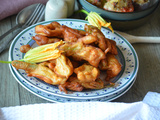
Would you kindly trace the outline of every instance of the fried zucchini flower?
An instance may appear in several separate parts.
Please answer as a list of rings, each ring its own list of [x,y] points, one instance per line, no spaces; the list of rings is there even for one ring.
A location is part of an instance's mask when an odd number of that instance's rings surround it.
[[[51,43],[53,44],[48,44],[40,46],[37,47],[30,50],[26,53],[24,57],[21,61],[23,61],[31,63],[37,63],[41,62],[46,61],[57,58],[60,56],[63,51],[58,49],[56,49],[59,45],[63,44],[63,41],[59,41],[61,42]]]
[[[83,10],[79,10],[78,12],[82,12],[88,15],[87,16],[85,19],[89,21],[88,22],[92,25],[95,26],[100,29],[101,29],[102,25],[103,27],[107,27],[113,32],[114,32],[110,22],[107,22],[100,16],[101,15],[95,12],[90,11],[92,12],[86,12],[88,11],[81,9]]]
[[[59,57],[63,51],[56,48],[58,47],[58,46],[63,44],[64,43],[63,41],[59,41],[59,42],[48,44],[40,46],[37,47],[29,50],[25,55],[23,59],[19,60],[20,61],[24,61],[30,63],[38,63],[50,60],[55,59]],[[0,61],[0,63],[6,63],[8,64],[12,62],[10,61]]]

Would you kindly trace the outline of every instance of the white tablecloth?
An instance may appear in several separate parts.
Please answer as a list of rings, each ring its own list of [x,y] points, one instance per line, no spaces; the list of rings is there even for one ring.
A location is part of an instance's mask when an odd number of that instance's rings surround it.
[[[64,103],[55,103],[39,104],[27,105],[11,107],[5,107],[0,109],[0,120],[160,120],[160,94],[155,92],[148,92],[143,101],[136,102],[132,103],[106,102],[84,102]]]

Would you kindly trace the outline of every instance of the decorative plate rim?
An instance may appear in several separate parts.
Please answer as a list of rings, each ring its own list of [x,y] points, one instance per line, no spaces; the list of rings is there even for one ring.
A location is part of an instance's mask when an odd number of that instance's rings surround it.
[[[70,102],[88,102],[95,101],[104,102],[108,102],[116,99],[125,94],[133,85],[136,79],[136,76],[134,79],[126,88],[118,92],[113,94],[114,95],[109,96],[105,96],[100,98],[86,99],[80,99],[68,98],[56,96],[50,94],[43,91],[37,89],[31,86],[24,81],[20,79],[13,69],[13,68],[10,64],[9,67],[13,76],[19,84],[25,88],[27,90],[33,94],[45,100],[47,100],[51,102],[61,103]]]

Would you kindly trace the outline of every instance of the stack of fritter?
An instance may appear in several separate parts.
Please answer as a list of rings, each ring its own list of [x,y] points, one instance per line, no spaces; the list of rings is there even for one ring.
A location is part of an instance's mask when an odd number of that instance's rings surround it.
[[[100,77],[101,71],[106,71],[106,76],[105,81],[110,82],[110,79],[118,75],[121,70],[121,65],[115,56],[118,54],[116,46],[116,42],[105,37],[103,33],[97,28],[91,25],[85,25],[85,30],[78,30],[70,28],[64,25],[61,25],[57,22],[53,22],[47,25],[37,25],[35,28],[36,35],[31,38],[36,41],[39,46],[52,43],[58,42],[62,40],[65,42],[61,45],[57,47],[64,52],[58,58],[43,62],[39,63],[30,63],[19,61],[12,61],[12,65],[18,69],[22,69],[26,71],[29,77],[30,76],[36,77],[50,84],[54,85],[58,85],[60,90],[66,92],[67,94],[67,90],[80,91],[84,89],[100,89],[104,88],[104,80],[101,80]],[[27,52],[31,47],[25,45],[21,47],[22,52]]]

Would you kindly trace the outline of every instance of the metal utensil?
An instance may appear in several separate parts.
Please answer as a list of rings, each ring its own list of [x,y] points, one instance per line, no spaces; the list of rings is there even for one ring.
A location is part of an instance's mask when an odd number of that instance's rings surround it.
[[[136,36],[125,33],[124,32],[116,31],[116,32],[125,38],[131,43],[160,43],[160,37],[156,37],[146,36]]]
[[[39,4],[34,4],[29,6],[25,8],[21,11],[18,14],[16,18],[16,21],[17,25],[15,26],[7,32],[0,37],[0,41],[1,40],[7,36],[7,35],[13,31],[18,28],[21,28],[17,30],[16,33],[14,33],[10,39],[7,39],[3,41],[1,41],[0,46],[0,53],[4,50],[11,40],[21,31],[25,28],[31,25],[41,21],[44,19],[45,5],[38,3]]]

